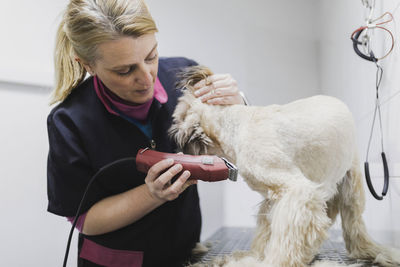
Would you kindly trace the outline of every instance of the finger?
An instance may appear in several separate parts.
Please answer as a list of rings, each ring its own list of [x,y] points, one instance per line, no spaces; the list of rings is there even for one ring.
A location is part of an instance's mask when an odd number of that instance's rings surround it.
[[[215,83],[217,83],[217,86],[221,86],[218,84],[222,82],[225,84],[229,84],[229,82],[236,83],[236,81],[232,78],[230,74],[215,74],[217,75],[213,75],[206,77],[208,78],[203,79],[194,85],[195,93],[196,96],[200,96],[215,87]],[[201,89],[200,91],[198,90]]]
[[[229,74],[213,74],[215,75],[211,75],[195,84],[194,87],[196,89],[198,89],[202,87],[206,86],[210,83],[213,83],[217,81],[226,79],[232,76]]]
[[[199,82],[195,88],[197,90],[193,93],[198,97],[201,96],[214,89],[217,89],[225,87],[237,88],[237,82],[229,75],[214,75],[216,76],[211,76]]]
[[[202,102],[206,102],[211,99],[216,98],[218,98],[230,96],[234,96],[238,94],[238,90],[235,88],[227,87],[225,88],[221,88],[213,90],[204,95],[200,98]]]
[[[155,164],[149,169],[146,179],[151,182],[153,182],[156,178],[160,176],[160,174],[173,165],[174,161],[174,160],[170,158],[161,161]]]
[[[171,167],[161,175],[154,181],[154,187],[158,190],[163,190],[168,183],[170,182],[172,178],[181,172],[183,167],[182,166],[181,164],[177,164]]]
[[[199,182],[195,179],[191,180],[189,180],[185,182],[185,183],[182,187],[182,192],[184,191],[190,186],[198,183]]]
[[[212,84],[207,86],[201,87],[202,88],[196,90],[194,93],[194,94],[196,97],[200,97],[210,92],[214,89],[215,89],[214,85]]]
[[[165,193],[172,195],[179,195],[183,190],[183,186],[189,178],[191,174],[190,175],[190,171],[186,170],[180,175],[180,177],[166,190],[167,192]]]
[[[237,91],[237,81],[230,77],[229,78],[221,80],[216,81],[212,83],[212,84],[215,89],[226,88],[231,88],[232,92]]]
[[[224,96],[226,97],[213,98],[207,101],[207,104],[218,105],[226,105],[239,104],[243,103],[240,101],[242,100],[236,97],[238,96]]]

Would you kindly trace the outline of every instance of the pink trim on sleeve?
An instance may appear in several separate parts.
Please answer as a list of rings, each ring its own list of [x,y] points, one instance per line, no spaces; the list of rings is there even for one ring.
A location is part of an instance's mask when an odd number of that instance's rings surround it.
[[[87,213],[87,212],[79,216],[75,227],[79,232],[82,232],[83,227],[84,223]],[[67,220],[72,224],[75,218],[76,217],[67,217]]]

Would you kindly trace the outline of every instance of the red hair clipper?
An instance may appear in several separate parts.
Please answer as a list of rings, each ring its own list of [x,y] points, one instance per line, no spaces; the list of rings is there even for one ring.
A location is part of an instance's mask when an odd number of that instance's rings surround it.
[[[160,161],[169,158],[174,159],[174,163],[178,163],[182,165],[184,170],[190,171],[191,175],[190,179],[195,179],[204,181],[213,182],[229,179],[233,181],[237,181],[238,171],[235,165],[230,162],[226,159],[222,157],[206,155],[192,155],[168,153],[160,152],[147,148],[145,149],[140,149],[136,156],[136,166],[138,171],[145,173],[147,173],[151,166]]]

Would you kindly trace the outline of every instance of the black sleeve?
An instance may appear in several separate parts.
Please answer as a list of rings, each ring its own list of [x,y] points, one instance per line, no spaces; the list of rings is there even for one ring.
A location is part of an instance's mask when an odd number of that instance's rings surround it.
[[[179,90],[175,90],[178,84],[178,79],[177,74],[183,71],[185,68],[198,65],[196,61],[183,57],[161,57],[159,65],[159,77],[165,88],[167,89],[169,88],[176,91],[179,97],[181,94],[180,87]]]
[[[74,216],[87,185],[94,173],[87,154],[84,150],[79,137],[79,132],[73,122],[67,114],[61,110],[57,110],[49,115],[47,120],[49,143],[49,148],[47,170],[48,211],[61,216]],[[95,203],[104,197],[104,192],[97,184],[93,184],[88,196],[88,200],[83,207],[82,214],[86,211]]]
[[[161,68],[169,74],[174,76],[185,68],[187,67],[194,66],[198,65],[198,63],[194,60],[183,57],[170,57],[166,58],[161,56],[160,61],[161,65],[160,63]]]

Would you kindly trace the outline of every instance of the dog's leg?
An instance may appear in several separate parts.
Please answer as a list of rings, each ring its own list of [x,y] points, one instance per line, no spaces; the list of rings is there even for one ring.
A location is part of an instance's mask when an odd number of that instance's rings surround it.
[[[396,250],[379,245],[374,242],[367,233],[365,225],[362,216],[365,205],[365,196],[363,186],[362,174],[360,169],[358,160],[356,158],[350,171],[348,171],[343,183],[339,186],[340,196],[339,203],[342,222],[343,234],[347,249],[351,257],[369,259],[383,266],[400,266],[400,252]]]
[[[264,253],[265,247],[270,237],[271,232],[270,229],[270,222],[268,217],[271,207],[271,201],[265,200],[264,200],[261,205],[258,214],[257,222],[257,226],[253,241],[252,242],[251,250],[256,256],[258,259],[263,260],[264,258]]]
[[[301,267],[305,266],[313,259],[322,243],[327,237],[327,230],[331,223],[326,211],[327,207],[326,203],[329,198],[319,186],[303,176],[299,174],[298,176],[289,178],[285,184],[284,188],[280,193],[280,198],[274,202],[271,212],[271,218],[270,237],[264,251],[264,258],[263,262],[265,266],[282,267]]]
[[[327,214],[330,219],[332,224],[336,221],[336,218],[339,212],[339,194],[336,194],[334,197],[327,202]]]

